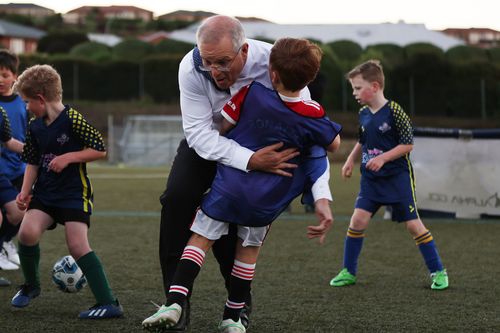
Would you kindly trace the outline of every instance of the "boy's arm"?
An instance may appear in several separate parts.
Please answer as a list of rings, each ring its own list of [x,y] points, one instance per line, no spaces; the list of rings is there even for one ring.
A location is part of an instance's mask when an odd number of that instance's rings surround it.
[[[388,151],[369,160],[366,164],[366,169],[373,171],[378,171],[382,168],[385,163],[392,161],[401,157],[411,152],[413,148],[413,144],[399,144],[399,145]]]
[[[25,210],[27,207],[31,199],[31,192],[33,185],[37,178],[39,165],[27,164],[26,167],[22,185],[20,193],[16,196],[16,204],[20,210]]]
[[[221,135],[224,135],[232,129],[235,125],[229,121],[225,118],[223,118],[221,125],[221,127],[219,131]]]
[[[24,144],[18,140],[14,138],[11,138],[11,139],[5,142],[4,143],[7,148],[12,151],[19,154],[22,154]]]
[[[353,168],[354,166],[354,162],[356,158],[360,153],[362,149],[362,146],[358,141],[353,148],[342,168],[342,176],[343,178],[347,178],[351,177]]]
[[[49,164],[49,169],[57,173],[61,172],[65,168],[71,163],[82,163],[91,162],[100,159],[104,158],[106,155],[106,151],[100,151],[90,148],[86,148],[80,151],[71,152],[61,155],[55,157]]]
[[[327,151],[333,153],[337,151],[339,149],[341,142],[340,134],[338,135],[337,135],[330,145],[327,147]]]

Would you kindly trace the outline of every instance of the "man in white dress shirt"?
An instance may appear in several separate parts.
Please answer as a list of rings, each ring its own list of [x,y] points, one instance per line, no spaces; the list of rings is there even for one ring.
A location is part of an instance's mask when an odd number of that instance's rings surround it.
[[[179,260],[191,234],[189,228],[203,195],[209,188],[215,175],[217,162],[245,171],[257,170],[274,173],[285,176],[292,176],[288,169],[297,167],[286,162],[298,154],[293,148],[281,150],[282,143],[275,144],[254,152],[220,135],[218,130],[222,117],[220,113],[225,103],[244,86],[255,80],[272,89],[268,68],[271,44],[245,38],[244,32],[240,22],[232,17],[222,16],[213,16],[203,22],[197,30],[197,46],[184,57],[179,66],[180,101],[185,139],[181,141],[167,181],[166,189],[159,199],[162,205],[159,250],[165,296],[167,295]],[[227,287],[233,263],[237,236],[235,227],[227,236],[223,237],[214,244],[213,250]],[[169,330],[174,331],[185,330],[189,322],[189,302],[183,305],[182,317],[177,325]],[[314,197],[331,198],[327,176],[317,187]],[[251,303],[250,294],[245,309],[242,313],[242,323],[247,326]],[[306,99],[311,99],[307,89],[302,92]]]

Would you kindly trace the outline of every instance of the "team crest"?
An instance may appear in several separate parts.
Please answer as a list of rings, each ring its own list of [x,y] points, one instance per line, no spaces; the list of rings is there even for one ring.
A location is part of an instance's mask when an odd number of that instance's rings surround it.
[[[390,130],[391,128],[385,121],[378,129],[383,133],[384,133]]]
[[[56,140],[61,146],[68,142],[69,140],[69,136],[67,134],[63,133],[61,136],[56,139]]]

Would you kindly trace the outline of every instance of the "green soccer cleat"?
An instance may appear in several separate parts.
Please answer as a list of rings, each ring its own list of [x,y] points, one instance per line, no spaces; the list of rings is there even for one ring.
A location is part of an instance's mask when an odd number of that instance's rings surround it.
[[[330,282],[330,286],[338,287],[352,285],[356,283],[356,276],[351,274],[347,269],[348,268],[343,268],[338,274],[337,276],[333,278]]]
[[[436,290],[442,290],[447,289],[449,285],[448,276],[445,268],[444,270],[433,272],[435,273],[431,273],[432,282],[431,289]]]

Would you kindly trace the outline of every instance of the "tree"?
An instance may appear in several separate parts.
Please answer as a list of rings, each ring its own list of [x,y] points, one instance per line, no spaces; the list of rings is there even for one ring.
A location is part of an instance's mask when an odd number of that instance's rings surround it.
[[[481,61],[488,62],[488,55],[486,50],[475,47],[467,46],[457,46],[452,48],[451,48],[446,51],[446,56],[450,61],[458,63],[468,63],[474,61]]]
[[[41,38],[38,43],[37,51],[39,52],[51,54],[63,53],[67,53],[75,46],[81,43],[89,41],[88,37],[85,33],[77,32],[73,32],[56,32],[50,33]]]
[[[155,47],[155,53],[158,54],[180,54],[184,55],[192,49],[193,49],[194,44],[170,39],[166,39],[158,43]]]
[[[118,60],[139,61],[143,60],[147,56],[153,54],[154,48],[151,44],[135,39],[128,39],[114,46],[113,51],[113,57]]]
[[[72,48],[70,52],[70,55],[96,61],[103,61],[112,59],[112,54],[110,48],[102,43],[95,42],[89,41],[91,42],[85,42],[77,45]]]

